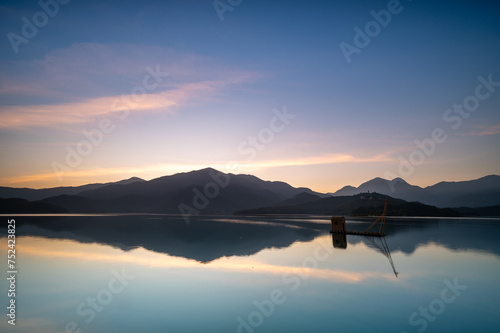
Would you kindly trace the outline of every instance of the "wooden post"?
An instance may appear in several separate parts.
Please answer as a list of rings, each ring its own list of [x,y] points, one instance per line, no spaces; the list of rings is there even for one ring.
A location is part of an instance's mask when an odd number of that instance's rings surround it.
[[[331,219],[331,223],[332,227],[331,229],[331,233],[346,233],[345,218],[344,216],[333,216]]]

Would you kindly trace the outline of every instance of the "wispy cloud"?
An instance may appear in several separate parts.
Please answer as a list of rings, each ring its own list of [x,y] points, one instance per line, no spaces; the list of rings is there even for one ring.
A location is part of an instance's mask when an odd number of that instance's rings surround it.
[[[305,276],[303,277],[346,283],[358,283],[370,278],[376,278],[393,279],[392,275],[375,271],[361,272],[355,272],[348,270],[321,268],[312,268],[276,265],[264,262],[254,257],[243,258],[235,257],[223,257],[206,264],[200,263],[194,260],[157,253],[141,248],[134,249],[129,252],[125,252],[111,248],[105,245],[98,245],[90,246],[73,241],[66,241],[52,240],[48,242],[41,238],[36,237],[37,246],[23,245],[22,250],[26,255],[47,258],[76,259],[103,262],[123,263],[156,268],[178,268],[207,269],[221,271],[260,274],[269,274],[281,276],[284,274]],[[58,242],[60,246],[55,247],[53,242]]]
[[[29,128],[35,126],[55,126],[62,124],[79,124],[123,110],[125,103],[131,113],[149,111],[173,114],[175,107],[218,94],[223,89],[256,79],[260,75],[252,72],[239,71],[228,68],[214,59],[157,47],[122,44],[113,45],[91,44],[76,44],[66,49],[54,50],[42,59],[25,62],[13,62],[9,65],[15,73],[3,73],[0,77],[0,97],[5,105],[0,105],[0,128]],[[142,86],[148,73],[147,68],[159,68],[162,73],[168,73],[168,77],[162,77],[159,83],[150,78],[150,85],[154,84],[154,89],[148,90],[144,98],[138,99],[134,88]]]
[[[55,126],[59,124],[76,124],[85,123],[100,117],[111,116],[119,114],[121,116],[139,112],[143,112],[147,111],[171,114],[175,113],[174,107],[179,106],[184,102],[207,93],[212,92],[223,86],[225,82],[210,81],[204,82],[185,84],[179,86],[178,88],[166,91],[144,95],[141,99],[136,101],[136,95],[131,95],[111,96],[85,99],[79,102],[47,105],[34,105],[8,106],[0,107],[0,128],[12,128],[48,127]]]
[[[494,125],[496,126],[491,126],[478,130],[468,133],[468,135],[473,136],[485,136],[496,135],[500,134],[500,125]]]
[[[350,163],[361,163],[380,162],[391,161],[392,159],[383,154],[367,157],[360,157],[349,154],[326,154],[324,155],[304,157],[305,158],[289,159],[273,160],[251,163],[245,165],[251,168],[267,168],[271,167],[294,166],[299,166],[320,165],[327,164]]]
[[[42,58],[28,61],[17,61],[3,62],[4,71],[0,75],[0,96],[15,93],[41,97],[67,99],[67,101],[93,97],[117,95],[129,91],[134,86],[141,83],[144,76],[146,67],[159,65],[164,71],[169,73],[171,79],[161,87],[168,88],[183,83],[226,80],[231,78],[254,77],[257,73],[229,68],[219,59],[179,51],[172,49],[145,45],[125,44],[112,44],[78,43],[66,48],[53,50]]]

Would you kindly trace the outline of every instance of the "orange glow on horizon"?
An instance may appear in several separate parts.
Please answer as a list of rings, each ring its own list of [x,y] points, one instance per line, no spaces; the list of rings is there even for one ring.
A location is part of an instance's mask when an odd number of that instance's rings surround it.
[[[211,167],[224,173],[243,174],[252,174],[258,177],[258,173],[272,168],[293,167],[351,163],[379,163],[391,160],[387,155],[378,155],[366,158],[360,158],[346,154],[328,154],[294,159],[268,160],[242,163],[234,165],[221,161],[209,164],[158,164],[143,166],[87,169],[88,170],[74,169],[63,174],[63,182],[59,181],[55,172],[0,178],[1,186],[40,188],[46,188],[64,186],[79,186],[91,183],[102,183],[113,182],[133,177],[137,177],[148,180],[168,175]],[[337,188],[325,185],[321,189],[313,185],[305,185],[313,190],[324,193],[335,190],[347,184],[339,184]],[[276,181],[288,181],[285,179],[272,179]],[[301,177],[297,175],[299,182]]]

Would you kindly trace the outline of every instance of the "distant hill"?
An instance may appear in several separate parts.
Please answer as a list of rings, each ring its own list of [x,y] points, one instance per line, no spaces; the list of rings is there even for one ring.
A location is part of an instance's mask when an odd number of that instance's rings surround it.
[[[280,202],[276,205],[280,206],[293,205],[297,205],[317,200],[323,198],[320,196],[305,192],[302,192],[290,198]]]
[[[343,196],[354,195],[362,193],[373,192],[389,195],[396,193],[399,194],[395,197],[399,197],[409,201],[421,201],[430,195],[425,190],[417,186],[411,185],[409,184],[401,178],[396,178],[390,181],[377,177],[360,185],[358,188],[351,186],[347,186],[332,194],[332,196]]]
[[[241,215],[278,214],[309,214],[332,215],[359,216],[368,216],[372,215],[377,216],[382,214],[387,196],[379,193],[363,193],[350,196],[341,196],[324,198],[297,205],[289,205],[269,207],[264,207],[256,209],[244,210],[235,213]],[[443,209],[416,202],[408,202],[404,200],[394,198],[390,198],[387,215],[392,216],[420,216],[443,217],[453,217],[462,216],[459,212],[447,208]]]
[[[491,175],[474,180],[455,182],[442,182],[425,188],[436,198],[436,205],[440,206],[457,207],[467,206],[468,207],[478,207],[498,205],[500,204],[500,176],[496,175]]]
[[[50,205],[60,207],[71,213],[165,213],[176,214],[180,213],[179,205],[183,205],[197,212],[207,214],[230,214],[237,210],[248,209],[277,204],[286,200],[292,202],[302,202],[327,196],[305,188],[295,188],[283,182],[265,181],[250,175],[243,175],[225,174],[211,168],[166,176],[147,181],[134,178],[130,180],[106,184],[96,184],[83,186],[76,188],[66,188],[46,189],[44,193],[34,192],[43,190],[32,190],[24,193],[10,189],[11,194],[24,194],[30,197],[35,193],[37,198],[48,193],[65,193],[43,198],[40,202]]]
[[[138,182],[144,182],[143,178],[133,177],[131,178],[111,183],[98,183],[72,187],[60,187],[40,189],[24,188],[0,187],[0,198],[20,198],[31,201],[40,200],[51,197],[61,195],[77,195],[81,192],[96,189],[113,184],[128,184]]]
[[[375,192],[410,201],[417,201],[422,203],[439,207],[479,207],[500,205],[500,176],[496,175],[490,175],[476,180],[456,182],[441,182],[437,184],[423,188],[409,184],[401,178],[396,178],[390,181],[380,178],[375,178],[362,184],[358,187],[346,186],[334,193],[329,194],[333,196],[339,196],[354,195],[367,192]]]
[[[9,199],[0,199],[0,213],[3,214],[52,214],[67,213],[66,209],[59,206],[53,205],[39,201],[31,202],[24,199],[13,198]]]
[[[496,217],[500,217],[500,205],[495,205],[497,206],[491,206],[474,208],[466,207],[455,208],[455,210],[465,216],[471,216],[469,217],[479,216]]]

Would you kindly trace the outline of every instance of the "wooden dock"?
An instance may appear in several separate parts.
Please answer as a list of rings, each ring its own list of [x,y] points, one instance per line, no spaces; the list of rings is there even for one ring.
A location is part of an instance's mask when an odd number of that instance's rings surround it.
[[[386,236],[385,231],[385,223],[389,198],[386,198],[384,209],[382,215],[373,222],[366,230],[362,231],[350,231],[346,230],[346,222],[344,216],[332,216],[331,221],[331,229],[330,233],[335,234],[355,235],[375,237],[382,237]],[[380,223],[379,230],[378,232],[369,232],[373,227]]]

